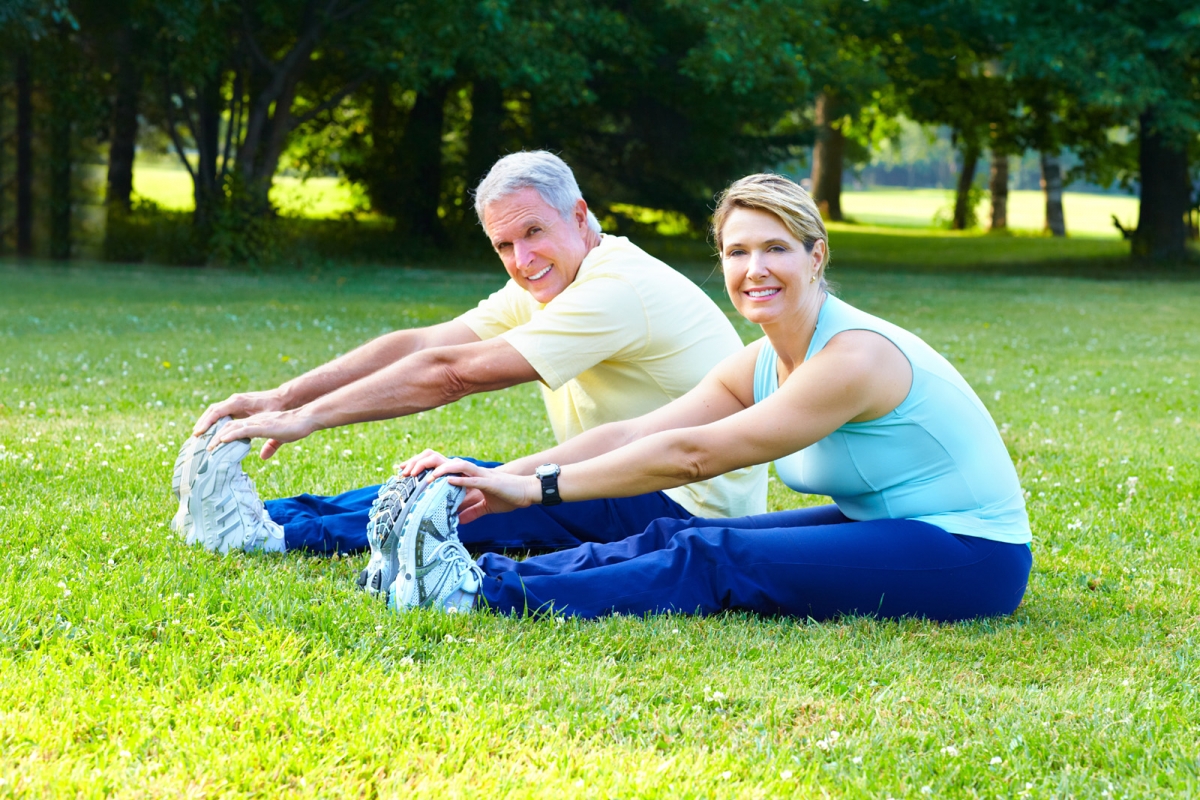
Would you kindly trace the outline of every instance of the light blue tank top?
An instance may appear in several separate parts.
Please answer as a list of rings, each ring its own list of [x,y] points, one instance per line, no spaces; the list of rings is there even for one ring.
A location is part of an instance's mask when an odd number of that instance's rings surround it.
[[[813,357],[837,334],[846,330],[871,330],[887,338],[906,356],[913,370],[913,382],[907,397],[889,414],[868,422],[848,423],[806,448],[774,462],[781,480],[795,491],[830,496],[845,515],[854,520],[917,519],[954,533],[1019,544],[1031,542],[1030,526],[1016,470],[991,416],[972,389],[950,363],[916,335],[827,295],[805,360]],[[760,402],[778,389],[777,356],[769,341],[764,340],[755,369],[755,403]]]

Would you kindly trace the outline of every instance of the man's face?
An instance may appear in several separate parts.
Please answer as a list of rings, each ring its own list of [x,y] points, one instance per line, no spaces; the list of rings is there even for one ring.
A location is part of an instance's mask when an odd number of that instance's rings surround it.
[[[527,187],[487,205],[484,210],[484,227],[509,276],[539,303],[548,303],[572,283],[585,256],[589,253],[586,202],[578,200],[569,219],[563,219],[555,209],[544,201],[535,188]]]

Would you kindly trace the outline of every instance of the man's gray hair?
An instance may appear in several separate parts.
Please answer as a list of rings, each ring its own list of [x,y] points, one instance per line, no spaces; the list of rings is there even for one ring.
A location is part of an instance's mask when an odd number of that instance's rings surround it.
[[[474,192],[476,214],[483,225],[485,207],[525,188],[534,188],[545,202],[557,210],[563,219],[571,219],[576,202],[583,198],[571,168],[559,157],[549,152],[540,150],[513,153],[502,158],[494,164]],[[587,214],[587,226],[598,234],[602,227],[590,209]]]

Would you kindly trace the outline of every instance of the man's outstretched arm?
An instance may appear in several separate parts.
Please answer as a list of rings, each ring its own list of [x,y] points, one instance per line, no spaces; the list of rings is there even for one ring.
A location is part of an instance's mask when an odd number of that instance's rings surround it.
[[[359,380],[327,393],[298,408],[280,411],[268,411],[228,423],[214,436],[210,448],[222,442],[245,438],[266,438],[261,454],[264,459],[271,457],[282,444],[299,440],[318,430],[362,422],[400,417],[448,404],[471,394],[496,390],[539,379],[539,375],[524,357],[503,338],[495,338],[468,344],[430,348],[414,353]]]
[[[222,417],[244,418],[258,413],[296,409],[324,395],[360,380],[413,354],[429,348],[478,343],[480,338],[464,323],[457,319],[433,326],[395,331],[370,341],[352,351],[270,390],[239,393],[208,407],[195,424],[193,434],[199,436]]]

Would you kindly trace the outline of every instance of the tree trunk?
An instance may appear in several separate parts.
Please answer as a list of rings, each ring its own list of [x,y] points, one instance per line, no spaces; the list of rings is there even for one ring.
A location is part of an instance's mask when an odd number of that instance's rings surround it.
[[[400,175],[398,154],[401,125],[401,114],[391,94],[391,82],[386,78],[380,78],[373,83],[368,121],[368,128],[371,140],[361,167],[350,167],[359,171],[357,177],[366,187],[372,209],[396,220],[399,216]]]
[[[220,200],[221,188],[218,181],[217,166],[218,151],[220,143],[219,128],[223,104],[219,78],[211,78],[198,87],[197,108],[197,130],[193,132],[198,156],[194,189],[194,224],[200,231],[206,231],[211,222],[214,211]]]
[[[812,196],[823,218],[832,221],[840,221],[844,219],[840,203],[845,149],[845,138],[840,126],[840,116],[835,94],[824,92],[817,98],[815,110],[816,140],[813,148],[812,187]]]
[[[20,54],[16,62],[16,163],[16,245],[18,255],[27,257],[33,255],[33,169],[32,138],[33,120],[32,97],[32,78],[28,54]]]
[[[1065,237],[1066,233],[1062,199],[1063,188],[1061,167],[1057,153],[1041,152],[1041,167],[1042,173],[1041,184],[1045,197],[1045,230],[1049,232],[1056,237]]]
[[[1133,235],[1132,252],[1134,257],[1161,260],[1181,259],[1185,256],[1187,232],[1184,217],[1189,211],[1189,184],[1186,146],[1171,139],[1168,133],[1158,127],[1154,107],[1140,116],[1139,163],[1141,185],[1138,226]]]
[[[71,251],[72,193],[73,154],[72,149],[72,109],[65,108],[65,98],[60,94],[55,99],[49,121],[49,177],[50,257],[60,260],[70,259]]]
[[[131,50],[131,38],[128,26],[123,26],[118,35],[118,61],[115,84],[115,94],[110,125],[110,145],[106,189],[106,211],[109,222],[116,216],[127,214],[131,207],[133,168],[138,127],[138,103],[141,86],[141,74],[136,68]]]
[[[1007,211],[1009,172],[1007,155],[993,152],[991,162],[990,183],[991,213],[992,211],[990,229],[994,231],[1007,229]]]
[[[495,79],[477,78],[473,84],[471,99],[471,116],[468,140],[466,185],[469,191],[474,189],[501,155],[501,129],[505,114],[503,93],[500,85]]]
[[[402,162],[398,228],[419,238],[441,242],[445,236],[437,213],[441,191],[441,152],[445,102],[450,86],[450,81],[441,81],[427,87],[418,93],[406,124],[400,150]]]
[[[971,188],[973,184],[981,149],[977,143],[970,141],[964,145],[962,167],[957,180],[955,204],[952,226],[954,230],[966,230],[976,222],[975,211],[971,203]]]

